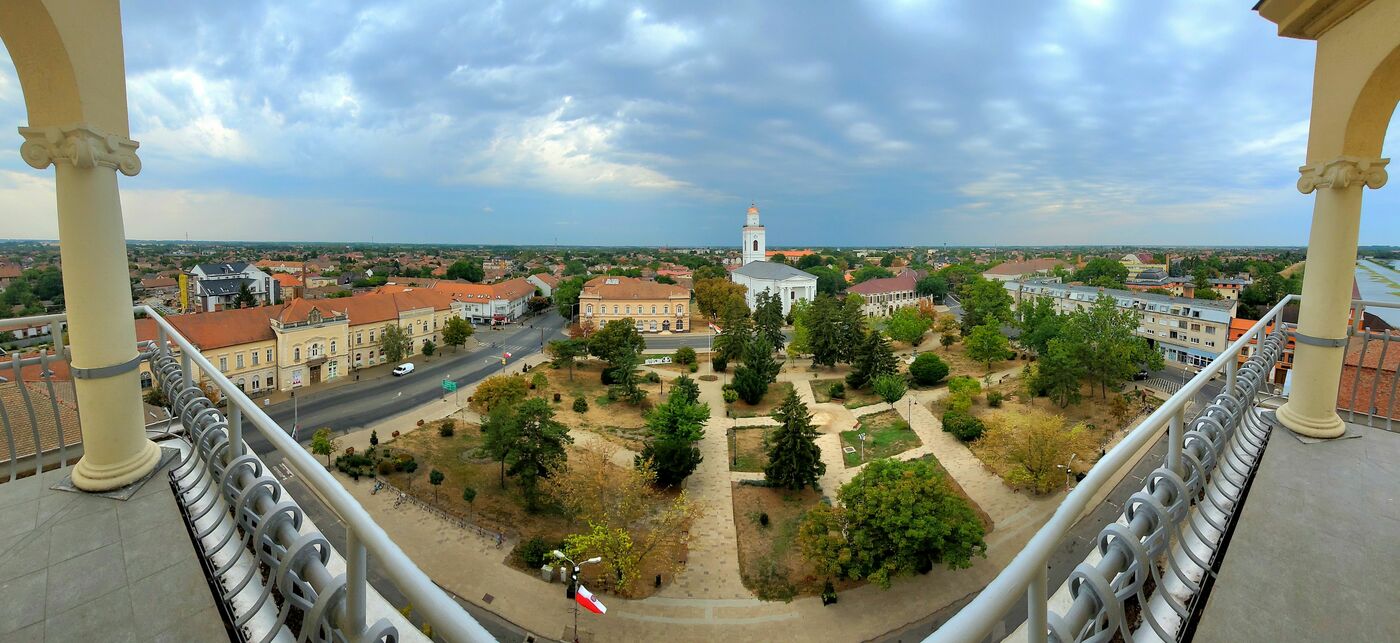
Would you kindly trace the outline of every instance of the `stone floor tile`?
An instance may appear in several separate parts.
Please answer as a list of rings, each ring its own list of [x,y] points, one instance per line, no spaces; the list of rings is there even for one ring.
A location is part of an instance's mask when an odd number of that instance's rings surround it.
[[[49,532],[50,549],[48,559],[50,565],[87,553],[115,542],[121,537],[118,531],[116,509],[110,507],[93,513],[65,520],[53,526]]]
[[[35,529],[37,525],[37,520],[39,503],[38,498],[34,498],[13,504],[3,509],[3,518],[0,522],[0,538],[20,535]],[[10,484],[6,483],[1,488]]]
[[[0,633],[11,633],[44,620],[45,611],[44,598],[47,579],[47,570],[41,570],[28,575],[9,580],[0,585]]]
[[[130,593],[123,587],[76,605],[72,609],[47,619],[45,623],[47,641],[58,641],[120,643],[142,640],[136,636]]]
[[[123,554],[120,543],[114,543],[80,556],[68,559],[49,567],[49,577],[46,607],[46,613],[51,617],[107,594],[127,584]]]
[[[24,502],[35,500],[39,497],[43,488],[40,484],[40,478],[34,476],[13,481],[6,481],[0,485],[0,509]],[[4,474],[8,480],[8,471]]]
[[[12,545],[4,551],[0,551],[0,581],[8,580],[12,578],[29,574],[47,567],[49,545],[44,531],[33,531],[16,538]]]
[[[45,626],[44,622],[40,621],[14,632],[4,634],[0,634],[0,643],[33,643],[40,642],[45,640]]]
[[[122,542],[128,581],[134,583],[181,561],[191,559],[195,553],[188,533],[182,524],[163,522],[159,525]]]
[[[214,607],[210,607],[191,616],[178,621],[171,627],[157,634],[151,639],[153,643],[184,643],[196,641],[203,642],[214,642],[226,640],[227,632],[220,615]]]
[[[192,556],[161,571],[134,582],[130,586],[131,602],[138,630],[137,634],[144,640],[168,628],[169,624],[186,620],[192,615],[214,606],[211,590],[199,565]]]
[[[117,507],[117,512],[121,533],[124,538],[129,538],[155,526],[160,522],[180,522],[180,514],[172,491],[167,486],[162,493],[155,493],[126,501]]]

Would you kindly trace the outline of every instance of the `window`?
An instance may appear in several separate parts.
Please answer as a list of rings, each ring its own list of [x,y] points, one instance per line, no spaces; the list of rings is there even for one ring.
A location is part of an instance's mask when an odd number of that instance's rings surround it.
[[[273,377],[270,374],[266,379],[266,387],[268,388],[272,388],[274,383]]]
[[[255,366],[259,364],[260,357],[260,353],[254,349],[251,353],[252,366],[253,365]]]
[[[237,385],[240,391],[246,391],[246,382],[244,378],[239,378],[237,381]]]
[[[372,344],[375,340],[375,332],[376,331],[372,330],[369,333],[369,340]]]
[[[370,350],[368,355],[369,359],[369,360],[373,361],[375,358],[375,352],[374,350]]]
[[[244,367],[244,356],[242,353],[238,353],[235,357],[236,368],[241,369]]]
[[[294,362],[295,361],[299,362],[301,359],[300,348],[295,346],[293,353]]]
[[[256,392],[261,389],[261,383],[260,378],[254,377],[252,380],[252,391]]]
[[[795,291],[789,291],[790,293],[790,300],[795,300]]]
[[[754,238],[752,243],[753,251],[758,251],[758,242],[757,238]]]
[[[665,305],[663,305],[663,314],[669,314],[669,304]]]
[[[657,306],[653,305],[651,307],[651,314],[655,315],[656,313],[656,307]]]
[[[224,355],[219,358],[219,369],[222,373],[222,371],[227,371],[227,359]]]
[[[153,382],[151,373],[147,372],[140,373],[140,378],[141,388],[144,389],[150,388],[152,386]]]
[[[1205,329],[1205,333],[1209,335],[1213,335],[1216,331],[1216,327],[1212,326],[1207,326]]]
[[[678,315],[683,314],[684,310],[683,309],[683,305],[678,304],[677,307],[677,313]]]
[[[1199,324],[1194,323],[1190,325],[1190,329],[1194,332],[1199,332],[1201,329],[1201,325]]]
[[[266,362],[270,364],[273,362],[274,358],[273,349],[269,348],[266,352]]]
[[[614,305],[614,313],[612,314],[619,314],[619,307],[618,305]]]
[[[1216,346],[1216,342],[1212,340],[1206,340],[1205,345],[1209,347],[1213,347]]]
[[[336,340],[330,340],[330,354],[334,355],[337,351],[337,345]]]
[[[356,345],[360,345],[364,342],[362,342],[363,338],[363,333],[361,332],[357,332],[356,335]]]
[[[632,306],[628,305],[624,307],[624,309],[626,314],[631,314],[631,307]],[[640,311],[640,306],[639,308],[639,313]]]
[[[591,315],[593,312],[593,305],[591,304],[587,304],[586,307],[586,312]]]

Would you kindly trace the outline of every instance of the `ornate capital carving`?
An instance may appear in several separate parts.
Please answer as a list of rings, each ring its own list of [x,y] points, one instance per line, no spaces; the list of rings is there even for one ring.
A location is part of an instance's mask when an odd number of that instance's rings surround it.
[[[1343,189],[1355,185],[1379,189],[1385,185],[1388,177],[1385,167],[1390,159],[1366,159],[1357,157],[1343,156],[1325,162],[1302,166],[1299,170],[1301,175],[1297,185],[1300,192],[1308,194],[1319,188]]]
[[[128,176],[138,175],[142,164],[136,153],[139,143],[123,137],[99,132],[85,123],[66,126],[22,127],[18,130],[25,140],[20,149],[21,157],[31,166],[37,169],[45,169],[50,165],[65,161],[79,168],[105,167],[118,170]]]

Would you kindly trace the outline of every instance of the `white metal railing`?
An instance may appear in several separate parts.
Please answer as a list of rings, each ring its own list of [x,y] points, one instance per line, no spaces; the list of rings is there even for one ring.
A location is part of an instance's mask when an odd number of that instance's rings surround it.
[[[1081,574],[1087,563],[1074,573],[1076,602],[1068,614],[1052,619],[1047,608],[1050,591],[1047,574],[1050,559],[1093,499],[1166,425],[1168,451],[1163,475],[1173,480],[1154,488],[1155,476],[1143,493],[1135,495],[1142,503],[1162,507],[1155,495],[1169,498],[1178,545],[1182,520],[1198,494],[1209,498],[1212,490],[1205,488],[1207,474],[1194,454],[1187,457],[1189,467],[1183,465],[1183,445],[1191,443],[1193,453],[1200,452],[1212,465],[1229,457],[1220,450],[1231,448],[1246,407],[1228,399],[1237,392],[1251,401],[1283,347],[1281,310],[1299,297],[1291,295],[1284,298],[1104,456],[1066,497],[1051,518],[979,595],[925,640],[933,642],[982,642],[1023,595],[1026,599],[1028,641],[1048,641],[1054,622],[1057,639],[1084,640],[1089,633],[1112,637],[1120,624],[1111,611],[1112,596],[1105,601],[1095,593],[1122,591],[1125,577],[1141,591],[1144,572],[1127,553],[1108,560],[1118,550],[1127,551],[1127,545],[1115,541],[1135,541],[1146,533],[1122,533],[1099,538],[1109,569],[1088,569],[1089,576],[1107,575],[1109,586],[1096,586]],[[1218,374],[1226,378],[1224,393],[1193,422],[1194,429],[1184,436],[1186,405]],[[1241,350],[1255,343],[1255,361],[1243,381],[1237,381]],[[1251,451],[1244,459],[1257,458],[1268,433],[1243,436]],[[1142,601],[1143,614],[1160,606]],[[1220,516],[1207,516],[1213,530],[1218,521]],[[1198,563],[1196,554],[1189,550],[1183,555]],[[1197,541],[1203,539],[1198,528],[1193,524]],[[1168,558],[1180,558],[1179,546]],[[1234,506],[1233,493],[1225,503]],[[1158,591],[1152,597],[1157,600],[1165,593]],[[1190,490],[1189,504],[1183,491]],[[1232,474],[1231,484],[1239,484]],[[1159,588],[1165,579],[1157,578]]]
[[[191,381],[191,366],[197,367],[208,381],[221,392],[228,405],[226,421],[219,423],[219,411],[205,407],[198,412],[214,418],[220,429],[226,427],[228,448],[224,460],[228,467],[241,456],[248,455],[242,436],[245,424],[251,424],[283,456],[285,461],[317,494],[345,525],[347,551],[343,552],[347,565],[344,587],[346,633],[350,640],[359,640],[367,631],[365,620],[365,599],[368,589],[368,556],[377,559],[381,570],[407,598],[421,617],[433,626],[435,634],[449,641],[494,641],[493,637],[453,599],[434,584],[384,531],[340,483],[261,408],[225,376],[166,320],[145,305],[136,309],[151,315],[158,327],[157,351],[168,353],[172,344],[180,350],[178,372],[185,390],[199,390]],[[193,401],[171,398],[171,404],[204,406]],[[182,417],[182,421],[200,424],[200,420]],[[196,446],[210,441],[198,436]]]

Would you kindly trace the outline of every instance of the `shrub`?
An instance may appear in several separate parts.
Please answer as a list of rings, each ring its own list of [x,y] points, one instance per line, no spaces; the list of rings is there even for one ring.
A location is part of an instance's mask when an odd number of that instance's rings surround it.
[[[727,388],[723,390],[723,399],[725,403],[732,404],[740,398],[738,394],[733,388]]]
[[[1000,407],[1005,396],[1001,391],[992,391],[987,393],[987,405],[994,408]]]
[[[395,467],[394,463],[388,460],[381,460],[377,466],[378,475],[387,476],[395,471]]]
[[[462,496],[463,500],[470,504],[474,502],[477,492],[474,488],[470,486],[464,487]]]
[[[424,425],[425,423],[424,419],[420,419],[416,421],[416,426],[420,427]]]
[[[520,544],[516,550],[516,554],[526,566],[533,569],[538,568],[553,560],[552,552],[556,547],[552,545],[539,536],[535,536]]]
[[[392,432],[391,437],[392,438],[397,439],[400,435],[400,431],[396,430]]]
[[[442,437],[452,437],[455,432],[455,423],[451,420],[446,420],[439,426],[439,435]]]
[[[770,525],[770,519],[769,515],[765,512],[761,512],[759,516],[758,521],[761,526],[766,527]]]
[[[981,420],[964,411],[950,410],[944,413],[942,420],[943,430],[950,433],[963,442],[970,442],[982,436],[986,428]]]
[[[927,352],[917,356],[909,368],[910,375],[919,386],[932,386],[943,380],[949,374],[949,367],[940,357],[933,353]]]
[[[530,388],[544,390],[548,385],[548,380],[544,373],[540,372],[537,372],[532,375],[530,382]]]
[[[645,378],[647,382],[652,383],[660,383],[661,379],[660,375],[654,371],[648,371]]]
[[[588,411],[589,407],[588,403],[584,397],[576,397],[572,404],[572,410],[578,413],[583,413]]]
[[[697,355],[695,349],[686,345],[677,350],[673,358],[676,363],[684,365],[692,365],[697,363]]]
[[[727,369],[728,359],[721,355],[714,355],[712,358],[712,366],[715,372],[725,372]]]
[[[690,363],[692,364],[689,364],[688,369],[690,373],[694,373],[698,372],[698,364],[694,363]]]
[[[740,398],[750,405],[756,405],[762,400],[768,389],[768,384],[763,375],[754,369],[746,366],[737,369],[734,377],[735,383],[734,389]]]
[[[845,384],[839,381],[836,381],[831,383],[828,389],[828,396],[834,399],[845,399]]]

